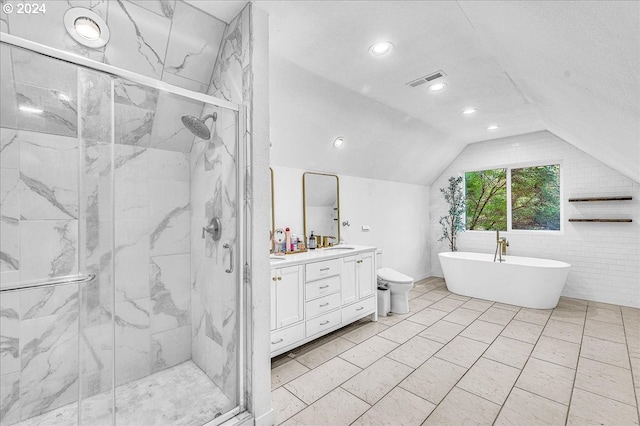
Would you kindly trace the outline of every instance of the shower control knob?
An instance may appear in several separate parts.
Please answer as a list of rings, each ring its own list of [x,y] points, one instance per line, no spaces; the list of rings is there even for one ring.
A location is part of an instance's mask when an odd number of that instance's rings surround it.
[[[221,235],[221,220],[217,217],[213,217],[210,221],[209,225],[202,228],[202,239],[206,239],[206,233],[209,233],[215,241],[219,240]]]

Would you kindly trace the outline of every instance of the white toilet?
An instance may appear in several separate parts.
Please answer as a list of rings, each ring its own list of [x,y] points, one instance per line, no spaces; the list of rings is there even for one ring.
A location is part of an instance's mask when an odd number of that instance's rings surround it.
[[[414,279],[390,268],[379,268],[377,271],[377,282],[378,286],[384,286],[388,288],[390,292],[390,298],[391,312],[398,314],[405,314],[409,312],[408,292],[413,288]],[[380,265],[381,251],[377,251],[377,259],[378,265]]]

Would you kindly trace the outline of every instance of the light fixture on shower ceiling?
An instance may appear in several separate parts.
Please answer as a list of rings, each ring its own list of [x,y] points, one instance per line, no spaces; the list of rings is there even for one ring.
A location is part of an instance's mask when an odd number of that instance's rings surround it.
[[[96,13],[88,9],[80,7],[75,7],[68,10],[64,16],[64,24],[67,31],[72,38],[77,42],[85,46],[96,49],[105,46],[109,40],[110,34],[109,28],[103,18]]]

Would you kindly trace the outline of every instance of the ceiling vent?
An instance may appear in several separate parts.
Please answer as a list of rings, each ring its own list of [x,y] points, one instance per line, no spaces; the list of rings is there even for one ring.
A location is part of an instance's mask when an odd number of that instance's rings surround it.
[[[447,75],[442,71],[438,71],[431,74],[419,78],[407,83],[406,84],[412,87],[416,87],[423,84],[428,83],[443,77]]]

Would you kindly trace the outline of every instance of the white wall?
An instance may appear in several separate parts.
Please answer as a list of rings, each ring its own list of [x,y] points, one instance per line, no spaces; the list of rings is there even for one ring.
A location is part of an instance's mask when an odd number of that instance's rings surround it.
[[[433,180],[444,165],[451,161],[464,145],[460,140],[450,140],[446,133],[402,112],[312,73],[291,62],[276,55],[270,55],[270,107],[271,165],[323,171],[328,173],[345,174],[369,178],[423,185]],[[333,141],[340,135],[346,140],[339,150],[333,147]],[[433,140],[442,142],[429,149],[424,148]]]
[[[431,267],[429,253],[430,230],[429,203],[429,194],[430,188],[426,186],[339,175],[340,193],[340,210],[341,222],[349,221],[350,227],[341,226],[341,236],[348,243],[376,246],[383,250],[382,266],[393,268],[418,280],[431,275]],[[302,175],[306,170],[284,167],[272,166],[274,172],[275,224],[276,228],[290,227],[293,233],[303,235]],[[362,225],[370,225],[371,231],[362,231]]]
[[[447,211],[447,205],[438,189],[446,185],[449,177],[462,174],[466,171],[521,164],[561,162],[562,206],[565,212],[562,223],[563,231],[557,234],[513,233],[500,233],[508,238],[510,245],[508,252],[513,255],[554,259],[570,263],[572,268],[563,292],[566,296],[617,304],[640,307],[640,184],[611,168],[547,131],[472,144],[467,147],[431,185],[431,260],[434,275],[443,276],[437,256],[438,252],[447,251],[446,242],[437,242],[442,230],[437,220]],[[491,253],[495,248],[495,232],[470,231],[462,233],[458,241],[458,250]],[[611,202],[569,203],[568,198],[595,196],[611,196],[616,195],[633,195],[633,201]],[[568,218],[632,218],[633,223],[569,223]]]

